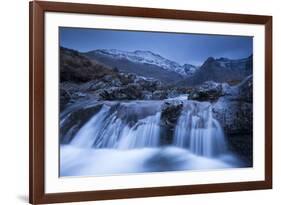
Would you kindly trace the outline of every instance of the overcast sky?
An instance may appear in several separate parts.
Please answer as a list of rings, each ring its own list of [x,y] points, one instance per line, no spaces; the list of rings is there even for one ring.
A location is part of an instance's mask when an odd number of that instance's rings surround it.
[[[69,48],[83,52],[98,49],[115,49],[127,51],[144,50],[149,50],[171,60],[175,61],[181,64],[188,63],[197,65],[201,65],[208,57],[216,57],[214,58],[224,57],[234,59],[245,58],[252,54],[253,50],[253,44],[252,37],[244,36],[207,35],[193,34],[186,34],[154,32],[142,32],[96,29],[74,28],[64,28],[60,28],[60,45]]]

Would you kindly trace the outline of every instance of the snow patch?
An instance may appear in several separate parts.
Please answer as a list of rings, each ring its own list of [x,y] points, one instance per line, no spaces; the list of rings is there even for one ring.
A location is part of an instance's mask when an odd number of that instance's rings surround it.
[[[133,52],[123,51],[115,49],[100,49],[95,51],[99,53],[99,54],[106,55],[113,58],[122,59],[126,59],[130,61],[135,63],[148,64],[155,65],[161,67],[166,70],[175,72],[180,74],[184,76],[193,74],[197,69],[198,67],[188,64],[181,65],[176,62],[172,61],[150,51],[147,51],[137,50]]]

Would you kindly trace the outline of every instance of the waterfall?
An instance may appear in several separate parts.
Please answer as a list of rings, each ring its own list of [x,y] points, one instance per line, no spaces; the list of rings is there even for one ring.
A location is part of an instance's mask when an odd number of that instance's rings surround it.
[[[95,115],[80,129],[71,142],[71,144],[76,146],[83,147],[92,147],[100,132],[100,129],[103,125],[104,121],[106,118],[106,113],[109,111],[110,107],[104,105],[100,111]]]
[[[117,104],[104,104],[98,113],[93,116],[90,120],[83,125],[73,138],[71,145],[80,147],[118,149],[132,149],[148,147],[160,147],[161,113],[160,106],[154,106],[164,102],[159,101],[152,106],[151,102],[128,103],[124,103],[114,109],[110,109]],[[211,104],[207,102],[186,101],[177,122],[174,133],[172,145],[187,149],[197,155],[212,157],[223,153],[226,149],[226,145],[223,131],[218,121],[213,118]]]
[[[60,176],[83,176],[128,173],[134,173],[167,171],[216,169],[221,168],[238,167],[242,166],[242,162],[238,159],[232,153],[227,151],[224,133],[220,124],[213,116],[212,109],[212,104],[208,102],[191,101],[182,99],[172,99],[175,100],[181,100],[182,106],[177,114],[163,117],[163,110],[167,104],[165,101],[137,101],[129,102],[105,101],[93,115],[84,122],[79,122],[80,127],[78,131],[71,136],[71,141],[67,144],[62,143],[60,147]],[[72,126],[76,125],[70,120],[82,120],[86,118],[76,119],[70,114],[67,113],[61,117],[61,122],[60,126],[70,126],[66,124],[72,122]],[[173,123],[168,125],[172,131],[167,134],[167,120],[176,116],[177,118]],[[81,105],[80,109],[85,113],[86,106]],[[169,106],[174,106],[173,101],[170,101]],[[171,140],[167,142],[165,137],[170,137]]]
[[[174,145],[188,149],[195,154],[204,156],[208,157],[212,157],[223,153],[226,149],[226,144],[223,131],[218,121],[213,118],[212,111],[212,107],[210,103],[204,103],[194,102],[190,101],[192,102],[187,102],[180,116],[175,130],[174,141]]]
[[[159,127],[161,114],[162,113],[158,112],[153,116],[149,116],[143,119],[138,122],[130,129],[128,127],[125,131],[127,134],[122,137],[120,142],[118,146],[118,148],[125,149],[133,148],[150,147],[156,147],[160,145],[160,125]]]
[[[76,134],[70,144],[77,146],[82,147],[105,148],[124,149],[130,149],[146,147],[155,147],[159,146],[160,138],[160,117],[161,113],[159,112],[153,115],[150,115],[142,119],[140,119],[132,126],[129,125],[130,123],[123,122],[118,116],[118,111],[111,113],[109,105],[103,105],[100,111],[91,118]],[[129,113],[130,114],[137,114],[135,113]],[[127,115],[128,113],[124,113]]]

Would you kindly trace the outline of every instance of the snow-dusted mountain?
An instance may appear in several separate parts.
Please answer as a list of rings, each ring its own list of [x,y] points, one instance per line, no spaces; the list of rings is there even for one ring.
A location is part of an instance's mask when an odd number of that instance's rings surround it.
[[[147,77],[151,77],[159,80],[165,83],[172,84],[176,83],[177,85],[186,86],[201,84],[206,81],[224,82],[235,81],[240,81],[252,73],[252,55],[247,58],[234,60],[226,58],[217,58],[217,59],[210,57],[199,67],[189,64],[180,65],[179,63],[165,58],[158,54],[148,51],[137,50],[132,52],[113,49],[99,49],[84,53],[87,57],[110,67],[115,68],[124,73],[133,73],[140,76]]]
[[[234,59],[236,60],[225,58],[217,58],[217,59],[210,57],[204,62],[202,66],[195,71],[192,76],[188,77],[183,80],[180,81],[176,84],[184,86],[193,85],[198,85],[206,81],[225,82],[237,81],[237,82],[242,80],[246,77],[250,75],[252,75],[253,65],[253,57],[252,55],[247,58],[239,59]]]
[[[188,76],[193,75],[196,71],[196,69],[197,71],[199,67],[189,64],[184,64],[183,67],[186,75]]]
[[[137,50],[132,52],[118,50],[116,49],[101,49],[97,50],[91,51],[85,54],[88,56],[94,58],[99,56],[103,56],[109,58],[121,60],[127,60],[134,63],[143,64],[147,64],[154,65],[163,69],[167,71],[169,71],[177,73],[183,76],[184,77],[191,75],[195,72],[197,67],[192,65],[188,64],[181,65],[176,62],[173,61],[165,58],[158,54],[154,53],[150,51]]]

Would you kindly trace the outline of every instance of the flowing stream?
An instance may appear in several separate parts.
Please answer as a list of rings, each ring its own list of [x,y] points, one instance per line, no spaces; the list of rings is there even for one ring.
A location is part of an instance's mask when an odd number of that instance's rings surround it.
[[[226,144],[224,134],[222,129],[218,121],[213,118],[211,105],[208,103],[195,103],[191,102],[191,103],[186,104],[180,116],[175,130],[174,141],[173,145],[181,147],[187,148],[193,153],[204,156],[210,157],[222,154],[226,151]]]
[[[239,167],[239,160],[232,154],[228,151],[227,144],[222,128],[218,121],[213,118],[212,109],[212,105],[207,102],[201,102],[182,100],[183,105],[172,135],[172,141],[163,145],[163,119],[161,119],[161,109],[164,101],[145,101],[117,102],[103,103],[99,111],[93,114],[80,128],[69,143],[62,143],[60,147],[61,151],[60,160],[60,176],[66,176],[105,175],[150,172],[192,170],[217,169],[235,167]],[[60,127],[64,126],[65,121],[70,117],[73,110],[69,109],[69,114],[64,114],[61,118]]]

